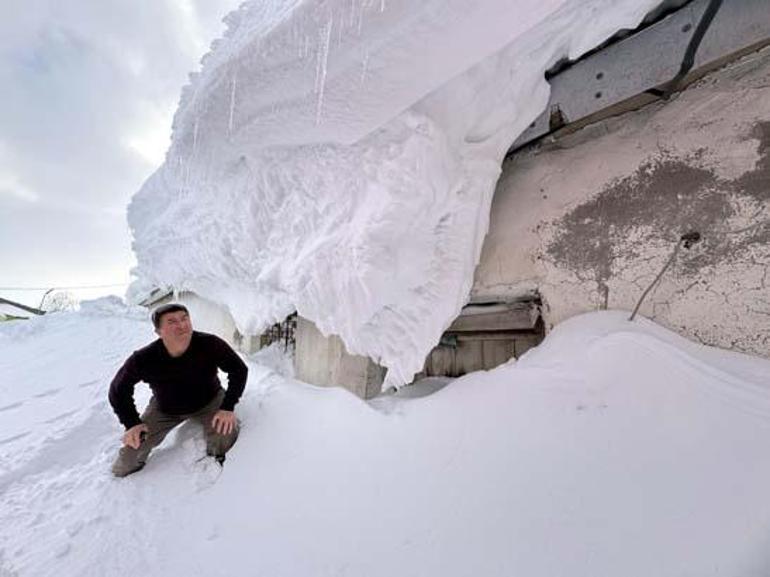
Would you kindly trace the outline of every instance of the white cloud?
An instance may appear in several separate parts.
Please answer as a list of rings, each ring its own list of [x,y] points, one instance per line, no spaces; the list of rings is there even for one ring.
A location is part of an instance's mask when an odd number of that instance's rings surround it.
[[[184,37],[189,40],[190,49],[193,54],[201,55],[206,52],[211,39],[207,39],[201,25],[196,6],[192,0],[170,0],[171,6],[177,10],[180,17],[179,21],[182,28],[185,32]]]
[[[39,199],[39,195],[35,192],[24,185],[16,175],[4,171],[0,168],[0,195],[8,195],[27,202],[37,202]]]
[[[139,156],[150,168],[157,168],[164,160],[166,151],[170,144],[170,127],[176,105],[169,102],[167,106],[149,106],[145,116],[144,124],[132,127],[132,131],[124,140],[125,146]]]
[[[23,201],[33,203],[39,201],[39,195],[34,191],[23,183],[17,174],[12,169],[6,168],[14,163],[9,146],[4,142],[0,140],[0,196],[10,197]]]
[[[106,271],[114,261],[123,265],[132,261],[129,233],[122,213],[131,195],[163,159],[169,140],[171,119],[189,72],[198,68],[200,59],[213,38],[223,33],[221,18],[241,1],[171,0],[88,0],[3,0],[3,17],[0,21],[0,205],[0,231],[14,231],[14,236],[0,245],[0,257],[5,274],[18,284],[53,267],[55,263],[67,262],[72,278],[94,276],[94,264]],[[48,220],[58,225],[41,228],[35,211],[21,208],[44,207]],[[45,246],[38,252],[22,254],[13,246]],[[72,258],[73,244],[61,241],[67,237],[77,238],[78,258]],[[93,226],[99,221],[110,221],[110,227]]]

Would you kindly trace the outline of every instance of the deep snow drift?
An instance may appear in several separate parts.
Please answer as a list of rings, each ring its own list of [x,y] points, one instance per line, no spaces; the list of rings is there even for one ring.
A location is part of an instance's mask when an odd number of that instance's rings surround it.
[[[229,576],[502,576],[763,576],[770,573],[770,500],[766,499],[770,478],[770,362],[692,344],[646,321],[627,323],[625,313],[596,313],[566,321],[518,362],[458,379],[430,397],[386,400],[377,409],[342,390],[305,386],[253,361],[246,395],[237,410],[243,422],[242,435],[221,474],[208,460],[198,461],[205,448],[196,427],[182,427],[155,452],[144,471],[123,480],[111,479],[109,469],[121,431],[106,402],[107,383],[126,354],[153,337],[148,322],[103,301],[85,312],[0,324],[0,576]],[[290,366],[269,348],[261,357],[282,373]]]
[[[339,334],[350,352],[370,356],[389,369],[384,387],[408,382],[467,300],[488,222],[491,199],[506,149],[547,104],[549,89],[542,72],[563,56],[577,57],[622,27],[634,27],[659,0],[423,0],[290,0],[266,2],[250,1],[227,18],[229,29],[205,59],[202,70],[185,89],[174,122],[173,140],[164,165],[148,180],[129,206],[129,220],[134,235],[140,285],[190,289],[230,308],[242,332],[255,332],[295,311],[315,322],[324,334]]]

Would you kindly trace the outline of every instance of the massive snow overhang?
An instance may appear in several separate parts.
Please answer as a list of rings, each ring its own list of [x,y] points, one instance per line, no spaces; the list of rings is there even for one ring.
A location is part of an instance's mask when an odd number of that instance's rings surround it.
[[[295,310],[316,323],[322,333],[339,335],[351,353],[367,355],[389,368],[385,386],[402,384],[421,368],[426,355],[466,301],[487,226],[490,203],[505,152],[518,135],[545,108],[549,91],[543,72],[563,57],[575,58],[622,28],[634,28],[659,0],[524,0],[518,1],[297,0],[280,2],[249,2],[227,17],[228,31],[204,60],[202,70],[183,92],[166,161],[135,196],[128,211],[142,281],[188,289],[228,306],[243,332],[255,332]]]

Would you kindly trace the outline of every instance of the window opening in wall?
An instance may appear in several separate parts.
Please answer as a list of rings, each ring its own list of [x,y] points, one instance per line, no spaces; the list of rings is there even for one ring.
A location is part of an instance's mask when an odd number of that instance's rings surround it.
[[[288,316],[284,321],[275,324],[271,326],[262,333],[260,337],[260,349],[275,343],[281,343],[283,347],[284,352],[289,352],[294,353],[296,348],[295,334],[297,323],[297,313],[295,312]]]
[[[427,377],[458,377],[473,371],[491,369],[508,361],[512,358],[518,358],[531,348],[538,345],[545,337],[545,327],[542,316],[542,302],[538,296],[528,300],[510,302],[500,301],[469,304],[441,337],[440,342],[427,357],[425,367],[416,380]]]

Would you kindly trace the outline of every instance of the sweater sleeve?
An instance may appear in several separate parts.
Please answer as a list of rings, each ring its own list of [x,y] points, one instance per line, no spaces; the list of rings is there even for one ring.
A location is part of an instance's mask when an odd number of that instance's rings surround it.
[[[215,345],[217,360],[217,366],[228,375],[228,380],[227,389],[223,400],[220,406],[221,410],[233,411],[243,392],[245,387],[248,373],[248,369],[246,365],[237,353],[222,339],[216,338]]]
[[[111,382],[109,392],[109,401],[114,411],[123,425],[127,430],[136,425],[142,423],[133,398],[135,385],[141,380],[136,357],[136,352],[130,356],[119,370]]]

